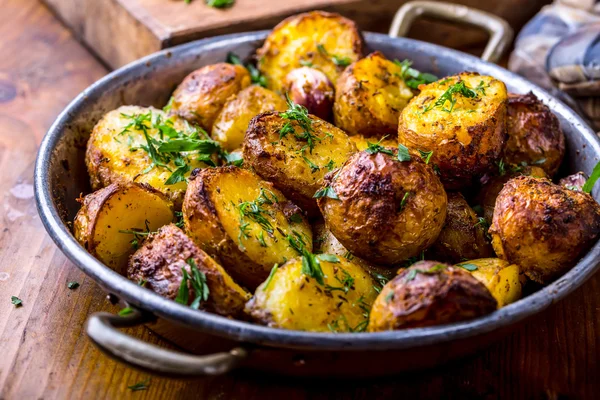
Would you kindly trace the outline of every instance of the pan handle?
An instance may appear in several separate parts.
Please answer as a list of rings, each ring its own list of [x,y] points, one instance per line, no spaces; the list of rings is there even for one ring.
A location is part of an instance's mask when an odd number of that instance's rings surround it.
[[[396,13],[389,31],[389,36],[394,37],[404,37],[408,32],[415,19],[422,16],[429,16],[437,19],[471,25],[484,29],[490,34],[490,38],[481,58],[486,61],[497,63],[512,40],[514,34],[512,28],[504,19],[489,13],[460,5],[442,2],[424,1],[412,1],[403,5]]]
[[[217,375],[225,374],[238,366],[240,362],[246,358],[248,354],[247,350],[241,347],[237,347],[227,352],[218,353],[200,356],[190,355],[156,346],[145,342],[121,332],[116,328],[132,327],[156,320],[154,315],[133,309],[133,312],[125,316],[120,316],[104,312],[92,314],[86,322],[86,333],[95,345],[110,356],[119,361],[152,373],[177,377],[190,376]]]

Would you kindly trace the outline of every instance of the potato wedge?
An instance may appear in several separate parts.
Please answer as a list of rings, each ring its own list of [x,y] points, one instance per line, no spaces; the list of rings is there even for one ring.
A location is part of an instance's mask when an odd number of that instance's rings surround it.
[[[161,130],[172,129],[184,135],[197,135],[201,138],[205,138],[199,130],[177,116],[169,117],[162,111],[151,107],[147,108],[135,106],[122,106],[115,110],[108,112],[94,127],[87,145],[85,162],[90,176],[92,189],[96,190],[116,182],[135,182],[148,184],[160,191],[173,201],[176,207],[180,209],[187,184],[185,180],[194,168],[202,168],[208,165],[199,161],[197,151],[181,152],[184,163],[188,166],[188,170],[180,176],[181,180],[171,183],[173,174],[178,168],[173,157],[164,166],[156,165],[147,149],[149,141],[161,139]],[[153,141],[153,149],[159,147]],[[216,144],[213,148],[216,154],[217,148]],[[160,157],[165,153],[158,153]]]
[[[302,242],[304,247],[311,252],[312,246],[312,232],[300,209],[285,198],[283,194],[251,171],[230,166],[200,170],[197,175],[192,175],[183,206],[184,227],[187,233],[198,246],[212,256],[219,260],[228,273],[237,281],[251,289],[255,288],[267,278],[274,264],[281,264],[299,255],[292,244]]]
[[[492,257],[495,255],[490,240],[487,235],[487,230],[489,226],[484,219],[480,221],[476,214],[461,194],[457,192],[447,192],[448,201],[447,214],[445,224],[436,241],[430,249],[433,253],[428,253],[430,257],[446,262],[456,263],[462,260],[469,259]]]
[[[402,271],[383,288],[374,303],[370,315],[368,330],[372,332],[432,326],[452,323],[476,318],[493,312],[497,307],[496,300],[485,286],[464,269],[433,261],[421,261]]]
[[[250,299],[251,295],[238,285],[216,261],[195,245],[191,239],[184,234],[182,230],[172,223],[161,228],[150,236],[144,243],[130,258],[127,273],[129,279],[136,282],[142,282],[143,286],[171,300],[176,300],[183,278],[183,268],[190,277],[192,265],[205,275],[206,283],[209,290],[208,298],[200,303],[200,309],[226,316],[239,317],[243,315],[244,305]],[[199,294],[194,292],[193,287],[188,280],[189,300],[190,304]]]
[[[289,198],[312,216],[318,215],[316,201],[313,197],[323,183],[326,174],[342,165],[357,150],[344,132],[332,125],[314,116],[306,114],[306,122],[308,130],[299,122],[285,117],[285,113],[265,113],[253,118],[247,132],[243,151],[245,163],[250,166],[263,178],[271,182]]]
[[[145,184],[130,183],[120,184],[116,183],[87,195],[82,201],[82,205],[74,221],[74,236],[87,251],[115,271],[125,275],[128,259],[148,234],[164,225],[171,223],[174,219],[173,203],[160,192]]]
[[[270,89],[281,92],[283,88],[284,79],[291,70],[304,66],[309,66],[322,71],[329,79],[335,85],[339,76],[346,66],[362,57],[363,41],[356,24],[352,21],[334,13],[319,11],[313,11],[292,16],[279,23],[268,36],[263,45],[257,52],[259,69],[268,79],[268,84]]]
[[[522,289],[519,266],[498,258],[482,258],[466,261],[456,265],[467,269],[478,280],[485,285],[496,300],[499,308],[521,299]]]
[[[401,112],[414,95],[411,89],[407,86],[402,78],[402,67],[386,58],[379,52],[374,52],[350,66],[342,73],[337,82],[334,109],[334,117],[335,125],[352,135],[376,136],[385,135],[396,135],[398,130],[398,121]]]
[[[257,85],[251,85],[228,99],[214,122],[211,135],[213,139],[219,142],[226,151],[233,151],[241,148],[250,120],[257,115],[269,111],[284,111],[287,107],[285,101],[277,94],[269,90]]]
[[[205,66],[189,74],[174,91],[170,103],[171,112],[199,125],[209,132],[211,131],[215,120],[226,102],[229,98],[251,84],[251,78],[245,66],[225,63],[218,63]]]
[[[460,189],[471,185],[475,179],[493,171],[500,159],[506,138],[506,125],[507,91],[504,83],[490,76],[483,76],[476,73],[465,72],[421,87],[421,93],[413,98],[401,114],[398,131],[398,141],[409,148],[426,152],[432,152],[430,162],[438,167],[441,174],[441,179],[446,189]]]
[[[271,327],[318,332],[358,332],[366,330],[369,310],[377,295],[374,287],[375,283],[368,273],[357,265],[342,258],[320,255],[316,255],[324,276],[322,285],[316,279],[303,273],[303,262],[301,257],[291,260],[275,270],[270,278],[258,287],[253,298],[247,303],[246,312],[256,321]]]

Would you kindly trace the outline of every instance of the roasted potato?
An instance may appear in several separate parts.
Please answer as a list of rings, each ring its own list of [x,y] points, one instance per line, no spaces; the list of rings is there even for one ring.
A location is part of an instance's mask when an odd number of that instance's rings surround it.
[[[505,167],[496,175],[489,178],[478,190],[474,200],[475,204],[481,207],[483,212],[483,217],[485,218],[487,225],[491,224],[497,197],[506,182],[514,177],[523,175],[541,178],[547,177],[546,173],[540,167],[534,166],[518,166],[512,165],[507,168]]]
[[[269,90],[257,85],[252,85],[231,96],[225,103],[214,122],[211,135],[213,139],[219,142],[225,150],[230,151],[240,149],[243,143],[245,134],[251,119],[261,113],[269,111],[282,111],[287,108],[284,100],[277,94]]]
[[[270,89],[282,92],[284,79],[291,70],[304,66],[309,66],[323,72],[334,85],[342,71],[348,65],[362,57],[363,51],[363,40],[355,23],[337,14],[320,11],[313,11],[292,16],[279,23],[268,36],[263,45],[257,52],[259,70],[268,78],[268,85]]]
[[[182,230],[172,223],[161,228],[150,236],[144,243],[130,258],[127,275],[130,280],[141,283],[145,287],[168,299],[175,300],[182,284],[183,276],[182,269],[186,270],[188,276],[193,277],[191,270],[192,266],[204,274],[206,285],[209,289],[208,298],[200,301],[200,309],[226,316],[236,317],[243,316],[244,305],[250,299],[251,295],[238,285],[217,262],[195,245],[191,239],[184,234]],[[189,304],[203,293],[195,293],[194,286],[188,280]]]
[[[384,286],[374,303],[370,315],[368,328],[370,332],[422,327],[452,323],[480,317],[494,311],[497,307],[496,301],[487,288],[464,269],[432,261],[421,261],[400,272],[397,276]]]
[[[336,174],[328,174],[323,191],[325,195],[317,200],[328,228],[344,247],[357,256],[377,264],[394,265],[410,257],[415,256],[435,242],[443,226],[446,217],[447,199],[445,191],[435,172],[418,157],[413,155],[409,161],[399,161],[394,150],[382,148],[387,152],[366,150],[355,154],[348,161]]]
[[[577,173],[570,175],[559,180],[558,184],[572,190],[581,191],[586,182],[588,178],[583,172],[577,172]]]
[[[170,103],[170,111],[190,121],[198,124],[210,133],[215,120],[226,102],[229,98],[251,84],[251,78],[245,66],[225,63],[219,63],[205,66],[187,75],[173,93]]]
[[[289,198],[312,216],[317,215],[318,211],[314,195],[323,183],[324,176],[329,172],[341,166],[357,149],[344,132],[332,125],[316,117],[300,112],[301,121],[286,117],[286,113],[271,112],[259,115],[252,120],[247,131],[243,151],[244,162],[251,167],[263,178],[271,182]],[[302,106],[294,105],[295,109]]]
[[[436,260],[441,260],[454,263],[464,260],[479,258],[493,257],[494,253],[490,241],[487,236],[487,229],[489,225],[480,219],[460,193],[456,192],[447,192],[448,201],[447,214],[444,226],[436,241],[431,248],[433,256]]]
[[[520,266],[523,272],[532,280],[544,284],[548,283],[571,268],[578,260],[598,239],[600,232],[600,206],[589,194],[568,189],[553,183],[547,179],[519,176],[508,181],[498,196],[490,229],[494,249],[498,257]]]
[[[521,299],[522,289],[519,266],[498,258],[481,258],[460,263],[457,266],[467,269],[475,278],[485,285],[496,300],[499,308]]]
[[[406,108],[401,113],[398,131],[398,141],[409,148],[432,153],[429,157],[432,164],[437,166],[441,174],[441,180],[447,189],[460,189],[471,185],[474,179],[494,170],[501,156],[506,137],[506,120],[507,94],[505,84],[495,78],[474,73],[465,72],[427,85],[422,85],[420,94],[412,99]]]
[[[148,148],[148,143],[161,138],[162,130],[171,129],[186,135],[202,135],[202,133],[182,119],[176,116],[168,117],[163,111],[152,108],[146,108],[134,106],[122,106],[115,110],[108,112],[94,127],[87,145],[85,162],[90,176],[92,189],[96,190],[116,182],[131,182],[146,183],[163,193],[175,203],[176,208],[180,208],[187,185],[185,178],[189,176],[192,169],[206,167],[205,163],[198,160],[197,152],[193,151],[180,153],[183,157],[185,164],[189,166],[188,171],[181,176],[182,180],[169,184],[174,171],[178,169],[174,157],[164,166],[155,164],[150,153],[143,148]],[[154,142],[153,148],[157,147]]]
[[[565,152],[565,138],[560,126],[558,119],[547,106],[543,103],[531,92],[524,95],[509,93],[508,98],[507,127],[508,137],[504,150],[504,159],[507,163],[518,164],[526,163],[530,165],[536,165],[540,167],[551,177],[558,171]]]
[[[285,78],[285,89],[291,100],[295,103],[306,107],[309,113],[327,121],[332,121],[332,111],[335,93],[335,90],[332,84],[324,73],[316,69],[307,67],[302,67],[289,72]]]
[[[275,270],[270,278],[258,287],[253,298],[247,303],[246,311],[257,322],[273,327],[306,331],[327,332],[360,332],[367,328],[369,310],[378,293],[374,289],[375,283],[366,271],[357,265],[342,258],[329,255],[312,256],[317,259],[323,274],[323,284],[319,283],[317,279],[304,273],[303,258],[297,258],[289,261]]]
[[[397,137],[395,135],[393,136],[385,135],[381,137],[373,137],[371,138],[360,135],[353,135],[349,136],[350,140],[354,143],[358,151],[364,150],[368,148],[370,143],[378,143],[385,147],[389,147],[394,148],[398,147]]]
[[[112,269],[122,274],[126,273],[127,261],[130,256],[149,233],[164,225],[171,223],[174,218],[173,204],[161,193],[146,184],[128,183],[121,184],[115,183],[87,195],[81,200],[82,206],[75,218],[73,227],[75,239],[90,253]]]
[[[318,223],[313,225],[313,232],[314,242],[313,246],[315,254],[332,254],[341,257],[358,265],[367,271],[376,281],[381,282],[382,280],[386,282],[396,275],[396,268],[392,267],[380,266],[372,263],[354,255],[345,248],[326,227],[324,223]]]
[[[292,244],[312,251],[312,232],[300,209],[288,200],[270,183],[262,180],[251,171],[230,166],[200,170],[190,178],[190,183],[183,205],[183,216],[185,231],[199,247],[218,260],[235,281],[253,289],[266,279],[274,264],[280,264],[295,257],[299,254]]]
[[[398,128],[398,121],[401,112],[413,96],[411,89],[407,86],[402,78],[402,66],[386,59],[380,52],[375,52],[353,64],[344,71],[337,82],[334,109],[334,117],[335,125],[352,135],[374,136],[379,135],[396,135]]]

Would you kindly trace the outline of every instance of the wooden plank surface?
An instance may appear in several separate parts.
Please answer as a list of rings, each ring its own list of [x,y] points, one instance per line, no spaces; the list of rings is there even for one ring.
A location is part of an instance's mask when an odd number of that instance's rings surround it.
[[[129,398],[276,399],[345,399],[496,398],[519,399],[597,398],[600,388],[600,274],[596,276],[571,296],[535,318],[489,349],[468,359],[434,370],[369,381],[307,381],[240,372],[227,376],[183,381],[152,376],[147,391],[133,392],[126,387],[149,378],[148,374],[136,371],[112,361],[96,350],[81,330],[89,313],[115,310],[106,299],[105,293],[67,260],[47,236],[37,216],[32,195],[32,172],[36,149],[45,131],[62,108],[81,90],[107,71],[55,20],[47,9],[35,0],[0,0],[0,200],[0,292],[0,399]],[[143,328],[129,329],[130,334],[151,342],[169,346]],[[15,308],[10,302],[11,294],[23,299],[23,307]],[[68,281],[77,281],[82,285],[73,291],[66,288]]]

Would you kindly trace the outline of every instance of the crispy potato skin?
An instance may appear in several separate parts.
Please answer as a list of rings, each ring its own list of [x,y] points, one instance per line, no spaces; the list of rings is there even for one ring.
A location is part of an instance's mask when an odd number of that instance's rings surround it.
[[[398,141],[409,148],[433,152],[431,162],[439,167],[445,188],[450,190],[463,188],[471,185],[474,179],[494,170],[501,155],[506,138],[506,123],[507,93],[504,83],[492,77],[465,72],[421,87],[421,93],[412,99],[406,108],[401,113],[398,131]],[[483,81],[485,95],[479,90],[475,98],[468,98],[460,94],[452,95],[456,102],[451,112],[446,111],[441,107],[434,107],[426,111],[427,107],[433,106],[436,102],[450,87],[460,81],[473,90]],[[444,108],[449,109],[450,103],[446,102]]]
[[[263,45],[257,52],[259,69],[268,79],[268,84],[270,89],[281,92],[283,88],[284,79],[290,71],[308,64],[324,73],[334,85],[345,66],[335,64],[331,56],[346,58],[352,63],[362,57],[363,51],[363,42],[362,37],[355,23],[337,14],[320,11],[313,11],[292,16],[279,23],[268,36]],[[329,55],[324,54],[318,50],[318,45],[322,45]]]
[[[508,181],[497,198],[491,227],[489,231],[492,235],[492,243],[498,257],[520,266],[525,274],[531,279],[542,284],[548,283],[571,268],[578,260],[596,241],[600,233],[600,205],[588,194],[567,189],[548,180],[524,176],[519,176]]]
[[[200,304],[201,309],[226,316],[237,317],[243,316],[243,310],[246,302],[250,299],[251,295],[238,285],[217,262],[199,248],[174,223],[161,228],[144,242],[143,246],[134,253],[130,259],[127,274],[129,279],[136,282],[145,281],[145,287],[168,299],[175,300],[182,281],[182,267],[190,274],[190,267],[186,260],[193,259],[199,271],[204,272],[209,290],[209,298]],[[190,294],[190,302],[196,297],[192,287],[188,283]]]
[[[151,107],[147,108],[135,106],[122,106],[115,110],[108,112],[95,126],[87,143],[85,160],[91,183],[92,189],[96,190],[114,183],[136,182],[149,184],[164,194],[175,203],[176,208],[180,209],[187,185],[185,181],[170,185],[164,185],[177,166],[172,162],[168,164],[171,171],[161,166],[156,166],[144,174],[151,165],[152,161],[147,152],[141,149],[135,151],[131,150],[147,143],[142,130],[129,127],[133,119],[126,116],[137,116],[151,113],[153,119],[159,117],[164,121],[170,118],[164,112]],[[175,129],[188,133],[189,128],[183,119],[172,115],[171,120]],[[188,163],[192,169],[206,167],[206,164],[199,161],[194,157],[190,157]],[[159,139],[159,131],[147,123],[147,133],[151,138]],[[190,172],[184,175],[189,176]]]
[[[252,118],[259,114],[269,111],[284,111],[287,107],[285,101],[278,95],[274,92],[257,85],[252,85],[233,95],[228,99],[219,113],[213,125],[211,137],[222,145],[225,150],[229,151],[233,151],[241,148],[248,125]]]
[[[452,323],[480,317],[494,311],[497,307],[496,301],[485,286],[462,268],[454,267],[433,261],[421,261],[401,272],[383,288],[373,305],[370,315],[368,330],[371,332],[423,327]],[[437,266],[443,266],[442,270],[436,271]],[[420,271],[431,271],[426,274]]]
[[[214,121],[228,99],[251,84],[251,77],[244,66],[225,63],[219,63],[205,66],[189,74],[174,91],[172,97],[171,112],[199,125],[209,132],[212,130]]]
[[[471,264],[478,268],[470,273],[478,280],[485,285],[496,300],[499,308],[514,302],[521,298],[522,288],[520,277],[520,270],[519,266],[498,258],[482,258],[480,259],[470,260],[460,264]]]
[[[514,94],[509,94],[508,99],[507,127],[508,137],[504,151],[505,162],[519,164],[525,162],[530,165],[534,163],[545,170],[549,176],[553,177],[559,168],[565,153],[565,138],[560,126],[558,119],[547,106],[542,103],[532,92],[524,95]]]
[[[335,90],[332,84],[324,73],[316,69],[307,67],[302,67],[291,71],[285,78],[285,83],[286,91],[293,102],[306,107],[309,113],[327,121],[332,121],[332,111],[335,93]]]
[[[448,199],[447,214],[445,224],[438,238],[431,248],[435,259],[449,262],[456,263],[462,260],[469,259],[493,257],[494,253],[490,242],[486,236],[487,224],[481,224],[477,216],[460,192],[447,192]]]
[[[251,171],[231,166],[201,170],[192,178],[183,204],[184,230],[200,248],[217,259],[234,279],[249,288],[254,289],[267,278],[273,265],[295,257],[299,254],[288,244],[287,235],[294,236],[295,231],[304,239],[307,250],[312,251],[312,232],[300,209],[287,199],[270,183],[262,180]],[[259,205],[266,211],[261,213],[271,224],[273,233],[267,232],[256,222],[247,216],[242,218],[240,208],[241,202],[256,202],[261,195],[261,187],[272,198],[271,194],[277,198],[277,203]],[[248,224],[244,230],[246,238],[242,236],[241,219]],[[293,214],[297,216],[296,222],[292,220]],[[262,235],[264,246],[259,240]]]
[[[328,175],[326,182],[335,192],[340,199],[324,197],[318,199],[318,205],[324,217],[327,227],[340,242],[345,247],[354,254],[376,264],[393,265],[418,254],[434,243],[442,228],[446,217],[447,197],[442,185],[432,168],[427,165],[417,156],[412,156],[410,161],[404,162],[398,161],[396,155],[390,155],[379,152],[373,154],[363,151],[352,156],[339,172]]]
[[[358,265],[367,271],[375,280],[379,281],[381,275],[388,281],[396,275],[396,268],[377,265],[354,255],[347,250],[326,227],[322,221],[317,223],[313,224],[313,230],[314,242],[313,246],[315,254],[333,254],[338,256]]]
[[[73,228],[75,238],[88,252],[117,272],[124,274],[126,270],[128,257],[134,252],[131,242],[133,235],[119,232],[121,230],[138,230],[145,233],[147,227],[151,231],[155,231],[160,227],[173,221],[174,217],[173,208],[173,203],[158,191],[146,184],[128,183],[121,184],[115,183],[87,195],[82,201],[82,206],[75,218]]]
[[[252,120],[247,131],[243,151],[245,163],[250,166],[263,178],[271,182],[289,198],[312,216],[318,215],[318,209],[313,196],[323,183],[325,175],[330,171],[341,166],[356,150],[354,145],[343,131],[328,123],[314,116],[310,116],[313,133],[320,140],[315,140],[312,152],[307,148],[307,141],[296,138],[291,132],[280,139],[280,131],[285,124],[291,123],[298,135],[304,131],[297,122],[282,117],[280,113],[271,112],[258,115]],[[306,159],[319,169],[314,171]]]
[[[349,66],[342,74],[337,82],[334,109],[334,117],[335,125],[352,135],[376,136],[381,135],[396,135],[398,128],[398,121],[401,112],[413,96],[413,92],[406,85],[401,76],[402,68],[393,62],[388,60],[379,52],[375,52]]]
[[[491,224],[497,197],[506,182],[514,177],[522,175],[531,176],[539,178],[545,178],[548,176],[542,168],[535,166],[527,166],[525,167],[518,167],[514,170],[510,168],[502,175],[496,175],[491,177],[478,191],[475,197],[475,203],[479,205],[483,208],[484,217],[488,225]]]
[[[302,273],[302,258],[295,258],[277,269],[271,280],[260,285],[257,289],[253,298],[247,303],[246,312],[257,322],[272,327],[319,332],[344,332],[365,330],[368,320],[364,315],[378,295],[374,288],[375,283],[368,273],[357,265],[342,258],[337,262],[319,261],[325,277],[323,286],[314,279]]]

